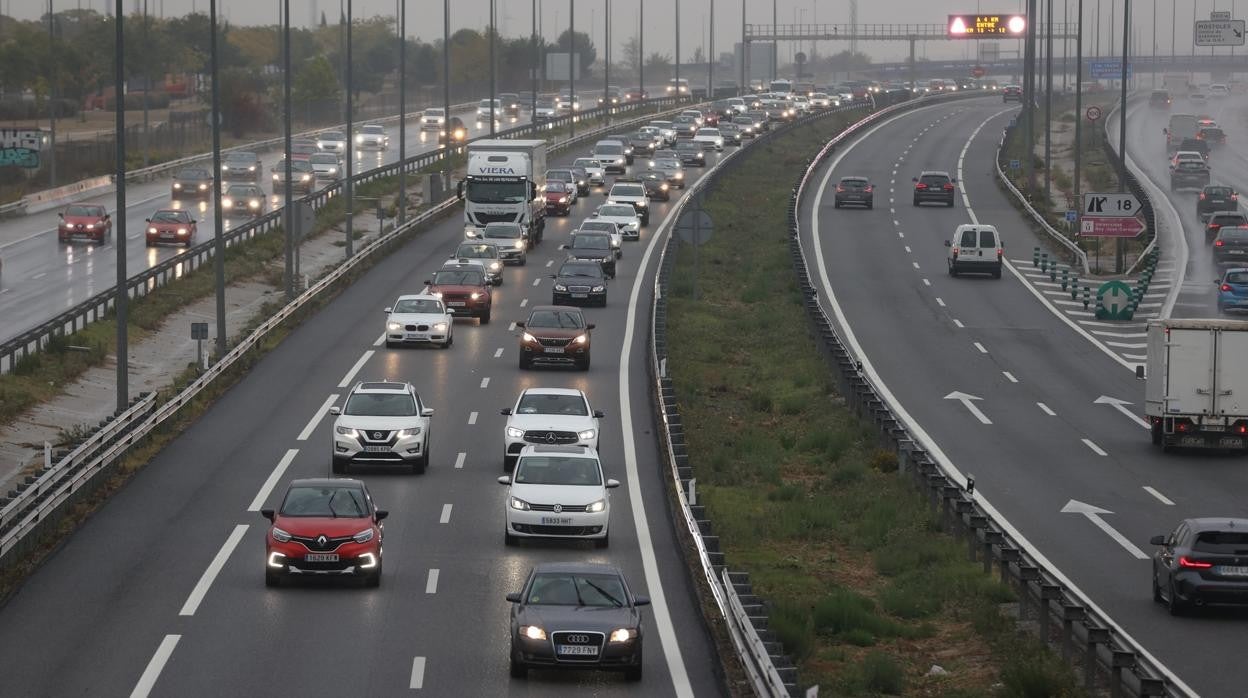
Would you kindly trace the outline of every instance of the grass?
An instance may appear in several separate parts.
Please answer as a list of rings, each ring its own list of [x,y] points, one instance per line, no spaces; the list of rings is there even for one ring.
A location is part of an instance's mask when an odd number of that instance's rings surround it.
[[[813,342],[789,257],[786,208],[794,176],[813,153],[845,123],[836,116],[756,147],[728,172],[703,204],[716,224],[716,234],[700,249],[699,300],[692,300],[692,254],[687,245],[679,248],[668,298],[669,364],[676,388],[700,495],[732,569],[749,571],[754,588],[768,606],[771,627],[797,665],[801,685],[819,684],[822,693],[834,695],[1077,695],[1073,674],[1035,641],[1019,636],[999,608],[1014,599],[1012,591],[966,560],[966,551],[942,529],[909,479],[898,477],[896,455],[879,447],[873,427],[847,410],[821,352]],[[933,663],[944,667],[949,675],[925,677]]]

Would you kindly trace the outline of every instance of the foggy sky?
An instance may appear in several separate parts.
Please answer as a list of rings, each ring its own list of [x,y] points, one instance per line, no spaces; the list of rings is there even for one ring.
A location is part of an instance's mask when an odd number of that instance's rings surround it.
[[[1169,54],[1173,36],[1177,53],[1190,54],[1193,11],[1197,19],[1207,19],[1210,9],[1231,10],[1234,0],[1132,0],[1133,40],[1144,56],[1153,52],[1153,18],[1157,16],[1157,53]],[[944,23],[949,12],[1015,12],[1023,10],[1024,0],[859,0],[859,25],[907,23]],[[681,58],[686,61],[705,40],[712,1],[715,7],[715,53],[729,51],[740,38],[742,0],[681,0]],[[611,5],[612,60],[619,60],[621,44],[637,32],[639,0],[575,0],[576,30],[590,33],[601,57],[604,51],[605,2]],[[849,23],[849,0],[775,0],[778,23]],[[1123,0],[1085,0],[1085,56],[1095,53],[1095,17],[1099,5],[1102,17],[1100,52],[1110,54],[1111,5],[1117,25],[1113,30],[1114,51],[1121,54],[1121,20]],[[645,50],[674,55],[674,11],[677,0],[646,0]],[[279,0],[218,0],[219,12],[233,24],[275,24],[279,17]],[[441,36],[443,2],[436,0],[408,0],[408,35],[430,41]],[[500,33],[507,36],[529,35],[533,0],[495,0]],[[464,27],[483,28],[488,24],[489,0],[451,0],[451,31]],[[322,10],[331,24],[337,19],[340,0],[291,0],[292,23],[303,27],[317,23]],[[123,0],[127,12],[138,10],[145,1],[151,14],[169,16],[207,10],[209,0]],[[551,41],[568,26],[570,0],[538,0],[543,35]],[[931,59],[974,58],[976,40],[919,42],[915,53]],[[878,62],[904,60],[909,46],[899,41],[859,42],[859,49]],[[0,0],[3,13],[32,20],[45,12],[48,0]],[[396,0],[354,0],[354,16],[395,15]],[[744,0],[748,24],[771,24],[773,0]],[[84,7],[103,12],[115,5],[115,0],[52,0],[55,9]],[[1072,22],[1076,0],[1053,0],[1054,23],[1061,23],[1064,7],[1069,6]],[[847,42],[822,42],[813,50],[820,55],[848,49]],[[788,61],[796,47],[781,43],[781,62]],[[1009,40],[1000,42],[1002,53],[1009,55],[1020,42]],[[811,54],[812,47],[803,44],[801,50]],[[1042,14],[1048,0],[1039,0]],[[1054,54],[1063,55],[1059,41]],[[1073,57],[1074,40],[1068,49]]]

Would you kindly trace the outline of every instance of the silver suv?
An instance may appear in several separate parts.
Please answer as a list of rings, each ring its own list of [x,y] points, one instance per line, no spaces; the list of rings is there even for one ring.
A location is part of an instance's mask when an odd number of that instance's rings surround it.
[[[413,385],[407,382],[380,381],[357,383],[348,395],[344,408],[334,407],[329,411],[335,416],[333,439],[332,469],[334,474],[344,474],[348,466],[354,464],[397,464],[409,466],[414,473],[423,473],[429,464],[431,418],[435,410],[424,405]]]

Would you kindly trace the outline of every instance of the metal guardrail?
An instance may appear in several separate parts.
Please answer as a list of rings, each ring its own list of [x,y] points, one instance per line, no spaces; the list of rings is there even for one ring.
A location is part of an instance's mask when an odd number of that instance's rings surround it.
[[[9,372],[24,357],[41,349],[51,337],[69,335],[107,315],[113,308],[116,297],[115,285],[0,344],[0,373]],[[215,252],[215,241],[209,239],[128,278],[126,282],[127,293],[132,299],[140,297],[165,284],[210,262]],[[400,169],[412,173],[443,160],[447,155],[459,153],[464,146],[443,147],[354,175],[351,181],[358,184],[397,174]],[[565,127],[577,122],[594,119],[609,113],[605,107],[563,116],[536,124],[527,124],[496,132],[494,138],[519,138]],[[222,233],[227,248],[273,229],[279,225],[284,214],[278,209]],[[616,105],[610,108],[610,114],[625,116],[634,111],[679,104],[678,99],[665,97],[629,105]],[[314,209],[319,209],[340,193],[345,180],[338,180],[299,200],[311,202]],[[612,129],[629,127],[634,121],[626,121],[610,125]]]
[[[897,448],[901,473],[910,473],[919,488],[926,493],[934,516],[968,546],[969,559],[981,561],[986,575],[996,567],[1001,578],[1018,592],[1020,620],[1034,618],[1039,636],[1047,643],[1058,637],[1064,661],[1082,664],[1085,689],[1090,691],[1107,679],[1112,695],[1161,696],[1195,696],[1192,691],[1129,636],[1056,569],[1050,567],[1042,555],[987,503],[977,499],[960,472],[906,417],[899,417],[900,411],[890,396],[876,387],[877,376],[847,346],[821,302],[819,290],[812,283],[798,221],[801,198],[814,173],[836,146],[891,111],[874,114],[835,138],[808,164],[797,181],[789,206],[790,248],[808,314],[828,356],[839,371],[841,394],[860,417],[870,419],[882,438]],[[1075,661],[1075,643],[1082,644],[1083,662]]]
[[[1006,138],[1005,132],[998,143],[994,158],[994,165],[999,181],[1005,185],[1013,196],[1019,201],[1036,224],[1052,238],[1068,250],[1080,262],[1085,277],[1090,275],[1090,270],[1086,252],[1063,234],[1051,226],[1042,214],[1037,211],[1017,188],[1005,173],[1001,166],[1001,154]]]
[[[1104,151],[1114,165],[1119,177],[1126,182],[1128,189],[1141,203],[1146,224],[1151,236],[1149,243],[1126,273],[1130,275],[1153,254],[1160,255],[1162,234],[1172,231],[1169,216],[1159,216],[1148,188],[1153,185],[1136,176],[1129,167],[1123,168],[1118,153],[1114,148],[1110,136],[1110,124],[1116,114],[1125,118],[1124,108],[1116,104],[1103,121],[1103,131],[1102,142]],[[1167,300],[1163,305],[1162,317],[1169,317],[1182,285],[1181,281],[1172,285],[1171,292],[1167,294]],[[1186,250],[1186,245],[1181,222],[1175,213],[1174,219],[1177,224],[1178,238]],[[1162,194],[1161,203],[1164,210],[1173,208]],[[1128,102],[1143,97],[1137,94],[1129,94]],[[1185,274],[1186,261],[1179,272]],[[1132,159],[1128,151],[1128,162]]]

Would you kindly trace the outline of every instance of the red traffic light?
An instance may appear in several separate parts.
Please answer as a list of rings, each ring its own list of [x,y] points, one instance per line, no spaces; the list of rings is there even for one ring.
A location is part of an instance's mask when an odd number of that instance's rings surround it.
[[[997,38],[1020,37],[1025,34],[1027,26],[1025,14],[964,14],[948,15],[947,33],[950,38]]]

